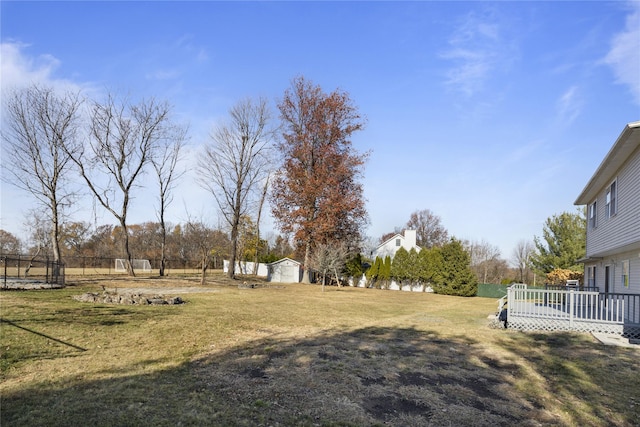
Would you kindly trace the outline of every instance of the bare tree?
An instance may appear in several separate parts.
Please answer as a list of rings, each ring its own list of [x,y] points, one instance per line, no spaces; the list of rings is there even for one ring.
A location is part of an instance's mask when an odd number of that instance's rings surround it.
[[[181,152],[186,140],[186,127],[182,128],[176,127],[169,137],[161,141],[155,155],[151,156],[151,163],[155,172],[159,188],[158,199],[159,204],[158,206],[157,215],[160,226],[161,253],[160,260],[159,275],[164,276],[166,265],[166,255],[167,225],[165,219],[165,213],[168,206],[173,200],[173,191],[178,180],[184,175],[185,171],[176,169],[181,156]]]
[[[29,240],[31,244],[29,251],[31,257],[24,273],[24,277],[27,277],[35,260],[44,250],[45,254],[52,248],[53,244],[52,238],[53,234],[50,230],[53,226],[52,222],[42,216],[38,209],[30,209],[24,223],[25,227],[29,232]]]
[[[89,144],[78,154],[68,152],[76,165],[91,191],[100,204],[118,220],[123,232],[123,250],[127,260],[127,268],[129,276],[135,276],[129,242],[127,218],[134,190],[160,142],[169,138],[172,127],[170,120],[170,107],[165,103],[158,103],[153,99],[132,105],[128,100],[119,100],[110,94],[104,103],[94,102],[91,109]]]
[[[86,244],[91,236],[91,223],[82,221],[80,222],[69,222],[64,225],[61,232],[61,238],[62,248],[65,253],[65,256],[82,256],[84,248]]]
[[[409,220],[406,225],[409,229],[416,230],[416,235],[417,239],[416,244],[422,248],[429,249],[433,247],[440,247],[447,243],[449,240],[448,232],[441,223],[441,218],[428,209],[412,212]]]
[[[476,274],[478,278],[483,283],[487,283],[490,270],[495,267],[495,262],[500,258],[500,251],[498,247],[490,244],[484,240],[480,241],[468,243],[464,246],[466,246],[471,258],[471,268]]]
[[[5,255],[19,255],[22,250],[22,243],[20,239],[11,233],[4,230],[0,228],[0,256]]]
[[[77,194],[71,184],[69,170],[71,156],[79,151],[78,135],[79,121],[78,111],[83,102],[78,93],[57,94],[52,88],[34,85],[24,89],[18,89],[9,94],[6,104],[6,127],[3,127],[2,136],[5,159],[2,164],[10,173],[10,183],[32,194],[44,209],[44,213],[51,224],[50,228],[53,256],[55,261],[61,261],[60,242],[60,234],[65,207],[70,206]],[[43,212],[39,211],[40,217]]]
[[[186,242],[193,247],[191,248],[198,253],[200,258],[201,280],[200,284],[204,286],[206,282],[206,272],[209,266],[213,249],[215,245],[214,238],[216,232],[202,222],[189,220],[184,227],[184,237]]]
[[[231,251],[228,277],[235,278],[235,267],[238,256],[238,229],[241,217],[250,211],[258,185],[263,183],[270,169],[269,152],[274,133],[270,126],[271,115],[265,98],[255,102],[248,99],[240,102],[230,110],[230,121],[216,128],[211,135],[211,142],[205,148],[204,154],[198,163],[200,185],[213,195],[222,214],[231,229]]]
[[[516,246],[513,251],[512,257],[512,261],[518,270],[520,278],[520,283],[526,283],[529,277],[530,271],[530,258],[535,249],[533,243],[525,240],[521,240],[517,242]]]
[[[322,274],[322,291],[324,291],[327,276],[333,273],[338,286],[340,286],[340,274],[345,268],[348,256],[349,256],[348,246],[344,243],[340,242],[335,242],[331,243],[321,243],[315,246],[314,251],[310,258],[310,266]]]

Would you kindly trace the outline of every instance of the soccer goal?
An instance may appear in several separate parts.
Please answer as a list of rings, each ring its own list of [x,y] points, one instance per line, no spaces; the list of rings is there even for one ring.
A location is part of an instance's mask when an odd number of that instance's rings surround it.
[[[151,272],[151,265],[149,259],[132,259],[132,266],[135,272],[136,271]],[[115,272],[127,272],[127,260],[125,259],[115,259]]]

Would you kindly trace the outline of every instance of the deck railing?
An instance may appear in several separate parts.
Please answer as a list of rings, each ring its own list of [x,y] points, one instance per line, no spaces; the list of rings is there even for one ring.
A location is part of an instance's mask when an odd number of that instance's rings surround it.
[[[632,336],[640,335],[640,294],[602,293],[591,290],[581,290],[567,289],[563,290],[547,289],[529,289],[524,285],[517,285],[509,288],[507,293],[508,325],[517,329],[574,330],[597,332],[608,332],[621,333]]]

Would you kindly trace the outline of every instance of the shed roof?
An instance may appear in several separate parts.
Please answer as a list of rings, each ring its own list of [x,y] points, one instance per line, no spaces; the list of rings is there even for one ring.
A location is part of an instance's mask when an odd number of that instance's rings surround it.
[[[267,264],[268,265],[274,265],[285,262],[286,261],[290,261],[298,265],[302,265],[301,264],[300,262],[287,257],[281,259]]]

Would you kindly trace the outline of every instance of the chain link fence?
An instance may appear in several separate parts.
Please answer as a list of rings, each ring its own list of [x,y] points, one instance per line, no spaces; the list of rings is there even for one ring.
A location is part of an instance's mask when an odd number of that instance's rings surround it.
[[[24,283],[29,282],[50,284],[64,286],[65,277],[82,276],[126,276],[127,272],[116,269],[116,257],[66,256],[61,264],[51,260],[46,256],[36,256],[20,254],[10,254],[8,255],[0,255],[0,285],[17,282]],[[182,259],[166,259],[164,275],[192,275],[201,273],[201,260],[181,258]],[[151,266],[151,271],[135,270],[136,275],[159,275],[160,259],[149,259]],[[212,270],[223,269],[223,257],[211,257],[209,263],[208,269]]]
[[[65,283],[65,267],[64,263],[57,262],[45,257],[30,257],[18,255],[0,257],[0,268],[2,276],[0,282],[3,289],[18,288],[57,288],[64,287]]]

